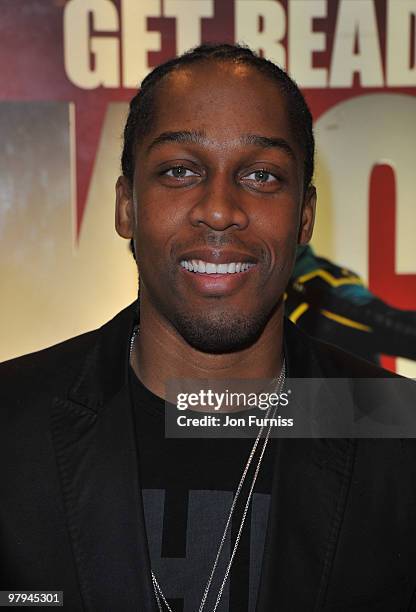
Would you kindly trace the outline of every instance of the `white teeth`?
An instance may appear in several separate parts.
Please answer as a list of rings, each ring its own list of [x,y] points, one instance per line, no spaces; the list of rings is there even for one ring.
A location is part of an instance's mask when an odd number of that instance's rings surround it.
[[[210,274],[232,274],[246,271],[255,265],[254,263],[248,263],[236,262],[216,264],[209,262],[205,262],[201,260],[181,260],[180,265],[189,271],[194,272]]]

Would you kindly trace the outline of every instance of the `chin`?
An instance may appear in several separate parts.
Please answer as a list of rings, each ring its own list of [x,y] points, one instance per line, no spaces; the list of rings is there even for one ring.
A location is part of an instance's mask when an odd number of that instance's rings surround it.
[[[220,312],[216,311],[194,314],[182,312],[171,318],[171,322],[187,343],[197,350],[207,353],[227,353],[242,350],[255,343],[260,336],[272,314],[269,310],[265,311],[257,311],[254,315],[231,313],[227,311]]]

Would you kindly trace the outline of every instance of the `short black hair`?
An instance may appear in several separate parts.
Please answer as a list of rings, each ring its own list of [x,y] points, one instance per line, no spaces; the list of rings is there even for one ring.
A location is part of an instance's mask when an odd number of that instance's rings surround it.
[[[294,136],[304,153],[304,191],[311,185],[314,171],[314,154],[315,148],[312,116],[303,96],[295,82],[290,78],[286,72],[272,62],[257,55],[248,47],[236,44],[203,44],[185,53],[158,66],[146,76],[142,82],[139,90],[130,103],[130,108],[124,131],[124,144],[121,161],[123,174],[133,185],[136,146],[140,139],[151,127],[155,104],[155,92],[156,86],[162,79],[166,75],[181,67],[204,61],[232,62],[251,66],[274,81],[286,98],[288,114]]]

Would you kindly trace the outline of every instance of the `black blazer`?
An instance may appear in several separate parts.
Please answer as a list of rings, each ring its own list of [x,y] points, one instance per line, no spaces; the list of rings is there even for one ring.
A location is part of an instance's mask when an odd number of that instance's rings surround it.
[[[134,437],[127,382],[129,338],[136,318],[137,304],[126,309],[101,328],[39,352],[0,365],[0,589],[63,590],[65,611],[155,611]],[[392,612],[416,609],[416,457],[414,440],[287,439],[278,441],[269,520],[257,608],[257,612],[360,611]],[[300,377],[332,377],[381,376],[381,371],[334,348],[311,339],[287,322],[284,335],[289,369]]]

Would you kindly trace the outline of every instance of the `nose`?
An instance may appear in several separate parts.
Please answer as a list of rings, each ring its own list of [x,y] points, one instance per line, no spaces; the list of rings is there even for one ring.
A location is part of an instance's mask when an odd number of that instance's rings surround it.
[[[199,198],[190,211],[189,215],[192,225],[196,226],[205,225],[212,229],[220,231],[228,229],[232,227],[236,229],[243,229],[248,226],[249,219],[247,214],[242,205],[242,194],[238,192],[238,188],[231,178],[222,173],[218,173],[217,175],[206,180],[202,192],[199,193]]]

